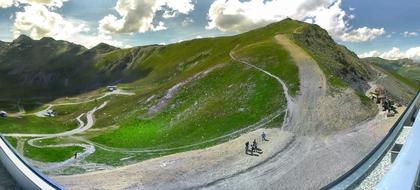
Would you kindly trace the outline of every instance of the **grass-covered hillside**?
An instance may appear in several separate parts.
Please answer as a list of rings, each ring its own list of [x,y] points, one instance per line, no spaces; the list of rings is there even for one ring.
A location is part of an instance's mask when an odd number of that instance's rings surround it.
[[[226,141],[246,131],[261,127],[281,127],[286,107],[286,100],[282,87],[277,80],[258,70],[233,60],[230,54],[270,73],[284,80],[291,95],[296,96],[299,91],[299,71],[288,51],[274,40],[277,34],[283,34],[307,51],[318,63],[327,76],[331,89],[341,89],[349,86],[359,91],[366,88],[368,76],[366,70],[355,55],[343,47],[336,44],[328,35],[326,31],[317,26],[288,19],[268,26],[235,36],[199,39],[162,46],[157,45],[120,49],[103,44],[91,49],[47,38],[35,41],[23,36],[10,43],[0,44],[0,72],[7,74],[1,76],[0,99],[0,108],[12,112],[27,111],[19,117],[0,119],[0,133],[57,133],[77,128],[76,118],[107,101],[107,105],[95,113],[95,123],[92,129],[69,137],[38,140],[36,145],[47,145],[87,143],[97,147],[95,152],[87,157],[85,161],[109,165],[118,165],[187,150],[205,147]],[[25,142],[31,138],[10,138],[28,158],[46,162],[67,160],[71,154],[81,150],[74,146],[55,148],[48,147],[48,152]],[[117,84],[119,88],[136,95],[114,95],[102,97],[107,91],[103,88],[108,84]],[[31,114],[46,108],[48,104],[52,104],[57,117],[39,118]],[[71,171],[83,172],[84,168],[70,168]],[[49,154],[56,149],[56,154]]]

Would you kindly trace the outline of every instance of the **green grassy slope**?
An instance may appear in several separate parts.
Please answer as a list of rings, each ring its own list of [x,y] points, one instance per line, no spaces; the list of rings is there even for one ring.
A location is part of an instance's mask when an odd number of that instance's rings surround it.
[[[89,161],[114,165],[122,164],[121,159],[130,155],[136,161],[186,150],[205,147],[225,141],[238,135],[233,132],[250,127],[261,121],[266,121],[264,127],[277,127],[281,125],[283,118],[281,111],[285,110],[286,102],[282,87],[277,81],[263,73],[231,59],[229,53],[234,49],[235,56],[259,67],[283,79],[294,97],[299,90],[299,80],[298,69],[287,51],[273,40],[276,34],[284,34],[306,49],[319,63],[324,72],[328,74],[330,84],[337,86],[351,86],[357,89],[363,88],[365,82],[362,76],[365,72],[355,57],[326,37],[319,40],[313,36],[321,34],[325,35],[325,31],[315,26],[288,19],[271,25],[235,36],[199,39],[163,46],[150,46],[125,49],[114,49],[102,45],[99,49],[82,51],[81,55],[88,57],[90,62],[86,62],[86,72],[77,73],[75,82],[84,83],[84,80],[100,76],[98,83],[105,81],[120,81],[119,87],[137,93],[133,96],[121,96],[111,97],[95,102],[73,106],[62,106],[54,108],[59,115],[55,118],[39,118],[25,117],[21,119],[0,120],[0,132],[33,132],[53,133],[67,129],[76,128],[75,117],[106,101],[110,101],[107,106],[96,113],[96,122],[94,129],[78,136],[102,145],[118,148],[141,149],[169,149],[188,146],[184,148],[150,154],[139,154],[117,153],[100,149],[88,158]],[[28,157],[42,161],[64,160],[76,150],[72,148],[60,150],[58,156],[52,158],[45,154],[49,150],[40,150],[30,147],[25,153]],[[86,96],[99,96],[104,92],[102,88],[76,97],[82,99]],[[52,139],[44,144],[59,144],[63,139]],[[170,89],[176,89],[171,98],[165,97]],[[307,42],[313,45],[304,45],[302,40],[305,36],[312,41]],[[325,45],[329,46],[325,52],[318,50]],[[62,98],[54,102],[69,102],[69,100]],[[337,57],[331,55],[338,52],[344,54]],[[153,109],[162,102],[160,109]],[[29,128],[25,128],[25,123],[30,123]]]
[[[26,144],[25,147],[24,152],[24,156],[31,158],[31,159],[43,162],[60,162],[70,158],[75,155],[75,153],[83,152],[83,148],[79,147],[73,147],[53,148],[36,148]]]

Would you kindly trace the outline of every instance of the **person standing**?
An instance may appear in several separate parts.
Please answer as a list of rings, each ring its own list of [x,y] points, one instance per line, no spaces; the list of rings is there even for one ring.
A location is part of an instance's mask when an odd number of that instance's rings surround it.
[[[249,150],[249,142],[248,140],[245,144],[245,153],[248,154]]]
[[[268,141],[267,136],[265,132],[262,132],[261,137],[262,137],[262,141]]]

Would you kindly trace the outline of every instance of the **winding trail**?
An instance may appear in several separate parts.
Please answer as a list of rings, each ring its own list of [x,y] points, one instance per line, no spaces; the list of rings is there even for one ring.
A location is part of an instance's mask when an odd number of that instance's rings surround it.
[[[48,165],[42,168],[43,171],[54,170],[84,159],[95,152],[95,146],[91,144],[69,143],[65,144],[47,145],[38,145],[37,142],[44,140],[51,139],[59,137],[67,137],[82,133],[88,130],[94,126],[95,121],[94,117],[94,113],[102,109],[106,106],[108,102],[105,102],[99,106],[92,109],[86,114],[84,113],[75,118],[78,123],[78,128],[68,131],[62,133],[52,134],[4,134],[4,136],[9,137],[17,137],[34,138],[27,141],[29,145],[38,148],[54,148],[73,147],[75,146],[82,147],[84,151],[78,154],[77,158],[72,157],[62,162],[57,163],[45,164]],[[85,114],[87,120],[86,125],[81,119]]]
[[[232,50],[229,54],[229,55],[233,61],[234,60],[252,68],[253,68],[273,78],[280,83],[283,89],[283,91],[287,101],[287,107],[283,123],[283,126],[287,126],[288,123],[290,119],[289,114],[289,113],[293,108],[295,103],[293,98],[290,96],[288,87],[287,86],[285,82],[278,77],[274,75],[269,72],[258,67],[243,60],[241,60],[235,57],[233,52]]]
[[[346,98],[350,100],[356,96],[352,91],[347,91],[335,98],[327,95],[327,80],[317,63],[303,50],[284,36],[278,34],[275,38],[277,42],[289,51],[299,69],[300,87],[300,94],[294,98],[289,95],[287,85],[278,77],[269,72],[247,62],[236,58],[234,52],[230,53],[231,58],[247,66],[262,72],[279,82],[283,88],[287,101],[287,116],[282,129],[257,129],[251,132],[243,134],[239,137],[228,142],[204,149],[185,152],[166,156],[115,169],[77,175],[52,177],[57,181],[70,189],[89,189],[93,187],[97,189],[318,189],[345,172],[361,159],[374,146],[379,142],[398,117],[388,118],[381,112],[373,119],[369,119],[355,127],[349,128],[326,136],[318,135],[318,131],[324,127],[331,125],[341,125],[342,123],[333,123],[342,120],[355,120],[350,117],[346,117],[348,113],[336,113],[345,103],[338,101]],[[257,139],[260,147],[264,150],[264,154],[257,156],[245,156],[243,152],[243,143],[252,139]],[[118,149],[97,145],[100,148],[123,152],[136,151],[136,153],[146,153],[153,150],[138,150]],[[263,131],[267,133],[270,141],[264,143],[258,138]],[[330,123],[324,122],[331,119]]]
[[[285,37],[278,34],[276,38],[277,42],[289,51],[299,68],[300,88],[301,94],[294,98],[285,93],[288,103],[288,117],[283,129],[260,129],[244,134],[239,137],[228,142],[204,149],[185,152],[153,159],[116,169],[70,176],[59,176],[53,178],[70,189],[88,189],[94,187],[98,189],[318,189],[346,171],[362,158],[386,133],[386,128],[391,126],[397,118],[386,118],[382,112],[376,117],[351,128],[327,136],[311,135],[306,135],[311,133],[316,134],[317,128],[332,125],[323,121],[329,120],[340,125],[337,120],[354,119],[347,116],[345,111],[341,116],[335,108],[340,108],[347,103],[338,101],[342,99],[348,100],[359,99],[351,92],[347,92],[354,95],[337,95],[335,99],[326,95],[327,88],[325,76],[315,61],[300,48]],[[256,138],[264,152],[260,157],[244,156],[243,149],[243,142]],[[279,82],[284,87],[284,92],[288,92],[287,85],[278,77],[258,67],[235,58],[231,52],[232,59],[266,74]],[[262,131],[267,132],[270,142],[261,142],[258,138]],[[329,109],[322,109],[322,111],[314,111],[325,104]],[[356,107],[351,102],[350,106]],[[119,183],[114,183],[117,178]],[[348,112],[353,115],[358,114]]]
[[[328,136],[317,135],[317,131],[326,126],[325,120],[334,120],[334,118],[325,118],[324,112],[330,113],[339,112],[332,107],[329,109],[320,109],[327,100],[336,104],[340,109],[341,103],[326,95],[327,86],[325,76],[315,61],[300,48],[284,36],[278,34],[276,37],[277,42],[287,49],[294,59],[299,68],[300,88],[300,92],[290,110],[290,122],[286,129],[296,135],[295,142],[288,149],[258,166],[249,170],[230,177],[196,187],[210,189],[318,189],[345,172],[353,166],[369,151],[375,146],[386,133],[386,127],[390,128],[397,118],[386,118],[382,112],[371,120],[362,123],[353,128],[350,128]],[[344,119],[342,115],[338,115],[338,119]]]
[[[75,105],[84,104],[100,100],[105,98],[109,96],[116,95],[122,95],[131,96],[135,95],[135,93],[123,91],[124,90],[117,89],[117,90],[110,92],[103,93],[105,94],[101,96],[96,98],[92,98],[88,100],[79,102],[69,103],[65,103],[51,104],[54,106],[58,106]]]
[[[275,119],[281,116],[287,110],[278,110],[278,111],[264,118],[258,122],[254,124],[241,129],[221,136],[201,142],[173,148],[159,148],[155,149],[133,148],[119,148],[111,147],[91,141],[81,137],[73,137],[82,142],[94,145],[104,150],[113,152],[130,153],[163,153],[178,150],[184,150],[198,147],[206,144],[215,142],[216,141],[220,141],[226,139],[230,139],[235,137],[243,133],[256,130],[261,128],[271,122]]]
[[[48,103],[46,108],[40,111],[33,113],[26,113],[26,111],[22,108],[24,107],[19,106],[19,110],[21,110],[17,113],[13,113],[9,114],[9,117],[20,117],[29,116],[33,115],[39,117],[47,117],[48,113],[48,111],[53,109],[54,106],[60,106],[77,105],[84,104],[100,100],[105,98],[109,96],[116,95],[122,95],[131,96],[135,95],[135,93],[129,92],[127,92],[123,90],[118,89],[116,90],[111,92],[107,92],[103,94],[103,95],[96,98],[90,98],[87,100],[78,102],[68,103],[63,103],[49,104]]]
[[[181,189],[189,187],[194,188],[206,187],[208,184],[213,185],[217,183],[241,174],[246,173],[250,170],[258,167],[276,157],[284,151],[290,151],[301,146],[301,139],[295,139],[294,135],[279,128],[273,129],[264,129],[251,128],[255,130],[230,141],[207,149],[190,151],[145,161],[140,163],[107,171],[103,171],[71,176],[61,176],[54,178],[71,189],[82,189],[92,187],[103,189],[120,189],[124,188],[133,189]],[[259,138],[258,141],[265,152],[259,157],[252,157],[243,156],[243,142],[253,138],[257,139],[263,130],[274,138],[268,142],[261,142]],[[293,98],[289,95],[286,83],[276,76],[271,73],[253,65],[235,58],[232,51],[230,54],[231,58],[247,66],[255,69],[278,81],[282,87],[285,94],[288,105],[286,110],[279,112],[275,117],[285,111],[286,113],[285,121],[288,121],[287,113],[293,105]],[[119,151],[130,152],[130,150],[113,148],[99,145],[98,147],[112,151]],[[125,180],[114,184],[107,183],[112,179],[123,179]],[[257,125],[258,128],[273,120],[270,119]],[[131,150],[131,152],[142,152],[151,150]],[[183,172],[183,175],[176,175]],[[155,179],[161,179],[157,182]],[[237,131],[242,133],[245,131]],[[185,176],[188,180],[184,179]]]
[[[79,127],[75,129],[68,131],[60,133],[54,134],[3,134],[3,136],[10,137],[35,137],[50,138],[63,137],[70,136],[81,133],[91,128],[94,124],[94,113],[99,110],[103,108],[107,105],[108,102],[104,102],[103,104],[99,106],[94,108],[91,110],[86,114],[87,122],[85,125],[81,118],[84,114],[82,114],[76,119],[79,123]]]
[[[328,89],[326,77],[314,59],[307,54],[304,50],[292,42],[286,37],[283,35],[278,35],[274,37],[281,46],[286,48],[292,56],[299,69],[300,88],[300,92],[295,101],[290,107],[290,125],[287,126],[294,132],[301,133],[320,124],[321,122],[316,111],[318,106],[321,102],[322,98],[326,96],[327,89]]]
[[[17,118],[24,116],[26,113],[26,112],[22,106],[18,105],[19,112],[14,113],[10,113],[9,112],[8,117]]]

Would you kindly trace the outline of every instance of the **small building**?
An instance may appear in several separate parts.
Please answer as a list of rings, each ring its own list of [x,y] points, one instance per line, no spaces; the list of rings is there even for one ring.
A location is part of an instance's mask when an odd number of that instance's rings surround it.
[[[108,86],[107,89],[109,92],[112,92],[118,89],[117,86]]]
[[[0,111],[0,117],[5,118],[8,116],[8,113],[4,111]]]

